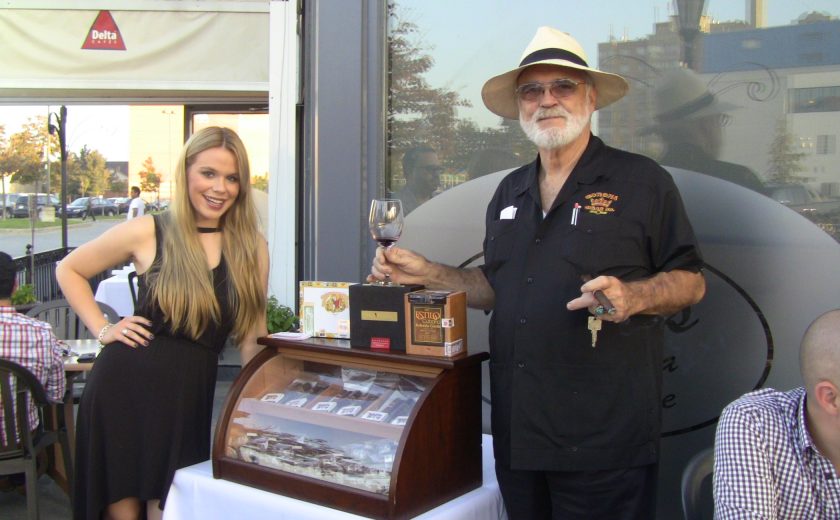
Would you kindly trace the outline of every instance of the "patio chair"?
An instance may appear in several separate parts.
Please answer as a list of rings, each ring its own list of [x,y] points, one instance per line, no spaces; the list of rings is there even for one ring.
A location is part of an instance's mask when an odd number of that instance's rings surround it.
[[[137,275],[136,271],[131,271],[127,276],[130,291],[133,305],[136,313],[137,305],[137,294],[136,283]]]
[[[72,462],[67,430],[61,419],[63,413],[59,410],[57,427],[49,430],[44,420],[52,411],[42,384],[29,370],[11,361],[0,359],[0,405],[3,411],[2,426],[3,434],[0,438],[0,475],[24,473],[27,502],[27,519],[36,520],[39,516],[38,507],[37,484],[38,477],[37,464],[38,456],[47,448],[59,441],[61,447],[65,473],[67,477],[69,489],[73,489],[73,477]],[[28,416],[28,402],[32,402],[38,411],[39,423],[34,431],[30,431]]]
[[[64,340],[87,339],[97,339],[94,335],[89,332],[87,328],[66,300],[62,299],[41,304],[28,311],[27,315],[51,324],[53,332],[58,339]],[[74,403],[78,403],[86,382],[87,372],[81,372],[71,379],[70,398]],[[103,314],[110,323],[116,323],[121,319],[117,312],[110,306],[101,302],[97,302]]]
[[[703,517],[704,505],[708,506],[709,498],[703,491],[705,481],[712,476],[714,461],[714,447],[708,447],[694,455],[688,462],[682,474],[681,489],[683,511],[685,520],[698,520]]]
[[[96,339],[95,335],[91,334],[65,298],[40,304],[29,311],[27,315],[51,324],[56,337],[63,340],[84,339]],[[104,316],[112,323],[118,322],[121,318],[113,308],[103,302],[97,302]]]

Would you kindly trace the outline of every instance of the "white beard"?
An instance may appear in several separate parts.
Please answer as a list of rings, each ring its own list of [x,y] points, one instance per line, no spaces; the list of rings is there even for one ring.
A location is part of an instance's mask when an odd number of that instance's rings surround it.
[[[569,144],[579,137],[589,123],[593,110],[587,107],[586,112],[575,116],[559,106],[549,109],[538,108],[529,121],[524,119],[520,112],[520,126],[528,138],[540,149],[555,149]],[[539,128],[538,122],[542,117],[565,117],[565,125],[561,128],[554,127],[545,129]]]

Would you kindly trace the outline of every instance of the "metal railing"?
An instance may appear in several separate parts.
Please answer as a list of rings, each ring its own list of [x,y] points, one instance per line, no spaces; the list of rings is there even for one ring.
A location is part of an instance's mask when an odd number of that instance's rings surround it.
[[[13,259],[18,269],[17,278],[18,285],[27,284],[33,284],[36,298],[41,302],[46,302],[64,298],[55,276],[55,270],[57,263],[73,250],[72,246],[66,249],[61,248],[33,254],[31,252],[31,246],[27,246],[27,255]],[[97,289],[99,282],[110,276],[111,268],[89,279],[93,293]],[[114,266],[115,269],[122,266]]]

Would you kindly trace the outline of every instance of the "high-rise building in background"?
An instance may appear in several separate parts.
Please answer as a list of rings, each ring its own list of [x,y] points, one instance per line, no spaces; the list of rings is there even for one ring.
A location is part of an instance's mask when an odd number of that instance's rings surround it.
[[[779,124],[792,136],[798,151],[804,154],[800,174],[811,187],[825,196],[837,196],[839,174],[836,138],[840,131],[840,33],[840,20],[820,13],[807,13],[785,26],[762,28],[763,9],[761,0],[748,2],[749,21],[714,22],[704,17],[696,49],[698,72],[718,98],[738,107],[731,112],[730,122],[724,133],[736,137],[724,142],[721,158],[749,167],[767,181],[769,151]],[[662,148],[656,133],[654,92],[662,71],[680,66],[680,39],[676,18],[655,25],[653,34],[641,39],[623,41],[613,40],[599,44],[599,68],[625,76],[631,83],[630,93],[621,101],[598,111],[598,133],[610,145],[658,158]]]

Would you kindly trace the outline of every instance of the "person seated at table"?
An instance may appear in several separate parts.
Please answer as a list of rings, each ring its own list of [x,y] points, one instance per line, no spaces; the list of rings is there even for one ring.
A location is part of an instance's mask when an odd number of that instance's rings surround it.
[[[713,491],[716,519],[840,519],[840,488],[837,484],[840,477],[840,345],[840,308],[821,315],[807,329],[800,346],[800,368],[804,385],[784,393],[768,388],[746,394],[726,407],[719,422],[716,435]]]
[[[63,346],[53,333],[50,324],[19,313],[11,303],[11,296],[17,287],[16,276],[17,270],[14,260],[6,252],[0,252],[0,358],[16,363],[28,369],[41,382],[49,399],[59,403],[64,395],[66,384],[62,358]],[[35,406],[30,402],[28,417],[30,430],[33,430],[40,424]],[[16,477],[6,479],[0,478],[0,489],[22,485],[24,479]],[[0,424],[3,423],[4,407],[0,406]],[[5,430],[0,427],[0,439],[6,440]]]
[[[255,339],[266,334],[265,313],[268,264],[267,243],[258,231],[246,151],[238,135],[228,128],[211,127],[195,132],[182,149],[177,163],[175,196],[169,211],[156,215],[145,215],[120,224],[81,246],[60,262],[56,274],[62,291],[85,324],[104,345],[91,370],[78,409],[74,514],[75,519],[122,518],[160,517],[175,470],[209,459],[212,407],[218,356],[230,334],[238,344],[244,365],[261,349]],[[109,324],[96,305],[88,279],[112,266],[130,261],[137,267],[139,293],[134,315]]]

